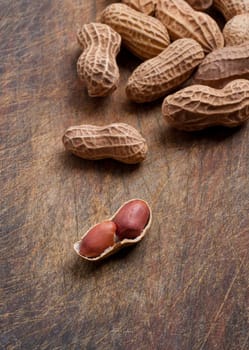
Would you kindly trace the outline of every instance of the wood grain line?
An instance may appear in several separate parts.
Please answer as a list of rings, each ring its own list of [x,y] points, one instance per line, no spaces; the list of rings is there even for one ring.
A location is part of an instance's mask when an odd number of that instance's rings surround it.
[[[224,298],[217,311],[215,315],[213,321],[212,319],[211,324],[205,337],[203,342],[200,347],[200,350],[204,350],[203,349],[207,342],[210,335],[214,329],[216,325],[216,323],[224,307],[225,303],[226,303],[231,292],[233,286],[235,282],[238,277],[242,267],[245,259],[243,259],[240,264],[240,265],[235,274],[225,294]]]

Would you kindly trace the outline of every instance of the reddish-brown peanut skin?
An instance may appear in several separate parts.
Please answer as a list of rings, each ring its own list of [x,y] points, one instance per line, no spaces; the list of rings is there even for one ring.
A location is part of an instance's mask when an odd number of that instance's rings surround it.
[[[168,30],[172,40],[183,38],[191,38],[197,41],[203,48],[206,53],[210,52],[213,50],[224,46],[224,39],[217,23],[208,15],[202,12],[196,11],[184,0],[158,0],[156,10],[156,16],[165,26]]]
[[[84,51],[79,58],[77,64],[77,72],[80,79],[85,83],[89,96],[94,97],[101,96],[105,96],[112,93],[117,87],[119,80],[119,70],[116,61],[116,56],[120,50],[121,40],[120,35],[107,25],[100,23],[90,23],[85,25],[78,31],[77,36],[78,41]]]
[[[207,10],[210,6],[211,8],[211,6],[213,2],[213,0],[186,0],[189,4],[194,9],[198,11],[202,11]]]
[[[235,79],[240,79],[249,78],[249,41],[248,41],[240,45],[234,46],[230,46],[215,50],[212,53],[208,54],[198,67],[198,68],[193,78],[193,82],[196,84],[201,84],[206,85],[217,88],[222,88],[229,82]]]
[[[80,247],[79,254],[88,257],[97,257],[101,255],[107,248],[113,246],[115,242],[115,233],[117,228],[115,223],[111,221],[105,221],[98,224],[91,229],[83,238],[81,242]]]
[[[140,200],[135,200],[128,203],[122,207],[113,219],[117,227],[116,235],[117,235],[119,239],[131,238],[135,238],[140,235],[147,223],[149,219],[150,215],[150,211],[146,203]]]
[[[226,20],[228,20],[237,15],[240,14],[244,13],[249,12],[249,0],[214,0],[213,2],[215,7],[222,13]]]

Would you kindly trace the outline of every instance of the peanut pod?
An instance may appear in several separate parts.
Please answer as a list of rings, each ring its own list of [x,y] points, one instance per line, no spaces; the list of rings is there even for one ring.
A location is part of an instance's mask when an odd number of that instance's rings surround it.
[[[122,0],[123,3],[138,11],[139,11],[148,15],[153,15],[155,11],[156,3],[157,0]]]
[[[162,96],[164,96],[171,90],[175,88],[188,79],[194,68],[204,59],[204,53],[202,48],[194,39],[179,39],[171,44],[160,54],[156,57],[146,61],[136,68],[135,70],[129,78],[126,88],[126,94],[130,100],[140,103],[152,101]]]
[[[174,40],[181,38],[191,38],[197,41],[203,48],[204,52],[209,52],[216,48],[224,47],[224,38],[216,22],[208,15],[202,12],[196,11],[184,0],[158,0],[156,10],[156,16],[165,26],[168,29],[171,39]]]
[[[202,85],[195,85],[187,87],[173,94],[166,97],[162,106],[162,113],[168,124],[179,130],[192,131],[200,130],[209,127],[219,125],[229,127],[236,127],[243,123],[249,119],[249,80],[238,79],[231,82],[222,89],[216,89]]]
[[[229,20],[236,15],[244,13],[249,12],[249,0],[214,0],[213,2],[215,7],[221,12],[227,21]]]
[[[111,158],[127,164],[133,164],[138,163],[144,160],[146,156],[148,148],[145,140],[135,128],[125,123],[114,123],[105,126],[85,125],[73,126],[67,129],[63,137],[63,141],[65,148],[75,155],[85,159],[95,160],[107,158]]]
[[[108,25],[121,35],[123,44],[135,55],[143,60],[157,56],[161,52],[169,45],[170,41],[167,30],[160,21],[152,17],[139,12],[124,4],[115,3],[108,6],[103,12],[101,16],[101,22],[102,22]]]
[[[90,261],[99,261],[117,252],[121,249],[127,246],[133,245],[141,241],[150,228],[152,220],[152,212],[147,202],[140,199],[132,199],[121,206],[112,217],[99,224],[93,226],[83,235],[81,239],[74,244],[74,249],[77,254],[83,258]],[[140,228],[138,234],[132,238],[124,237],[123,234],[118,236],[118,225],[130,227]],[[117,221],[117,224],[114,222]]]
[[[95,97],[96,96],[105,96],[113,92],[117,87],[119,79],[119,70],[116,61],[116,57],[120,49],[121,41],[120,35],[107,25],[99,23],[88,23],[90,24],[83,25],[77,34],[78,41],[84,51],[79,58],[77,64],[77,72],[80,79],[85,82],[89,96]]]
[[[205,58],[199,66],[193,78],[193,82],[197,84],[202,84],[218,88],[222,88],[230,81],[236,79],[243,79],[249,77],[249,41],[248,41],[240,45],[221,48],[223,49],[218,49],[209,54]]]
[[[244,43],[249,40],[249,13],[245,13],[243,14],[237,15],[227,22],[223,30],[223,34],[225,41],[226,46],[230,46],[239,45]]]
[[[188,3],[194,10],[201,11],[208,10],[206,9],[210,8],[213,2],[213,0],[186,0]]]

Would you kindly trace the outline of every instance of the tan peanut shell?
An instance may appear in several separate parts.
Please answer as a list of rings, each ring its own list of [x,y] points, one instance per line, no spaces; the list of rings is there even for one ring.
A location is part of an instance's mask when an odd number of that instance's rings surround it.
[[[223,34],[225,41],[226,46],[232,46],[241,44],[247,41],[249,41],[249,13],[245,13],[243,14],[237,15],[227,22],[223,30]]]
[[[194,10],[201,11],[207,10],[212,5],[213,1],[214,0],[186,0],[188,3]]]
[[[130,100],[140,103],[152,101],[162,96],[164,96],[171,90],[175,88],[188,79],[194,68],[204,59],[204,53],[202,48],[194,39],[179,39],[174,42],[160,54],[156,57],[146,61],[136,68],[135,70],[129,78],[126,88],[126,94]]]
[[[105,126],[85,125],[73,126],[67,129],[63,137],[63,142],[66,149],[72,153],[84,159],[97,160],[107,158],[111,158],[127,164],[133,164],[141,162],[145,159],[148,149],[145,139],[141,135],[134,127],[124,123],[114,123]]]
[[[219,125],[229,127],[236,127],[243,123],[249,119],[249,80],[238,79],[231,82],[222,89],[216,89],[202,85],[193,85],[180,90],[174,94],[167,96],[164,101],[162,107],[162,113],[168,124],[175,128],[180,130],[191,131],[200,130],[209,127]]]
[[[89,96],[95,97],[96,96],[105,96],[113,92],[117,87],[119,79],[119,70],[116,61],[116,56],[120,49],[121,39],[120,35],[107,25],[99,23],[90,23],[82,26],[82,27],[77,34],[78,41],[84,51],[79,58],[77,64],[77,72],[80,79],[85,82],[86,87],[88,91]]]
[[[146,201],[139,199],[137,200],[144,202],[148,207],[150,211],[150,215],[149,220],[145,227],[141,233],[140,235],[135,238],[129,239],[127,238],[120,240],[116,237],[116,240],[114,245],[106,249],[100,256],[93,258],[87,257],[79,254],[81,240],[87,235],[87,234],[95,225],[89,228],[85,234],[81,237],[80,241],[74,243],[74,249],[77,254],[83,258],[90,261],[99,261],[117,252],[121,249],[125,247],[133,245],[141,241],[144,237],[148,231],[151,225],[152,219],[152,213],[151,209],[149,205]],[[117,214],[121,209],[121,208],[127,204],[132,201],[136,200],[138,199],[133,199],[126,202],[113,214],[111,218],[107,219],[111,221]]]
[[[244,13],[249,12],[249,0],[214,0],[213,2],[215,7],[221,12],[227,21],[229,20],[236,15]]]
[[[158,0],[122,0],[122,4],[123,3],[138,11],[139,11],[148,15],[152,15],[155,11],[156,1]]]
[[[196,40],[203,48],[204,52],[209,52],[216,48],[220,48],[224,46],[224,38],[216,22],[208,15],[202,12],[196,11],[184,0],[158,0],[156,10],[156,16],[165,26],[168,30],[171,38],[173,40],[181,38],[191,38]]]
[[[144,60],[157,56],[161,52],[169,45],[170,41],[167,30],[161,22],[157,19],[137,11],[124,4],[118,3],[110,4],[102,13],[100,21],[110,26],[121,35],[123,44],[136,56]]]
[[[221,88],[230,81],[234,79],[245,78],[249,78],[249,41],[237,46],[231,46],[218,49],[207,55],[203,61],[199,66],[193,78],[193,82],[197,84],[202,84],[218,88]]]

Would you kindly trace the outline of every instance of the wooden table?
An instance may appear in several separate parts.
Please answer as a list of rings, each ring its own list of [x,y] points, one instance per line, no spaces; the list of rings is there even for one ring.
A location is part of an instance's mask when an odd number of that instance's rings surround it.
[[[249,350],[249,344],[249,131],[249,125],[232,130],[220,128],[189,134],[169,129],[161,115],[161,100],[147,105],[134,105],[125,98],[125,85],[128,77],[140,61],[123,49],[118,58],[121,74],[120,86],[109,98],[90,99],[76,75],[76,62],[81,52],[76,41],[75,33],[78,25],[95,20],[103,8],[112,2],[105,0],[26,1],[0,0],[1,23],[0,61],[1,83],[0,87],[1,177],[1,325],[0,348],[8,350],[29,349],[102,349],[223,350]],[[125,201],[136,197],[143,198],[149,202],[153,211],[153,222],[149,233],[141,243],[97,264],[84,261],[73,252],[73,244],[91,225],[109,217]],[[125,122],[137,128],[147,140],[150,151],[145,162],[139,166],[129,166],[112,160],[84,161],[65,152],[61,139],[65,129],[72,125],[86,123],[101,125],[113,122]]]

